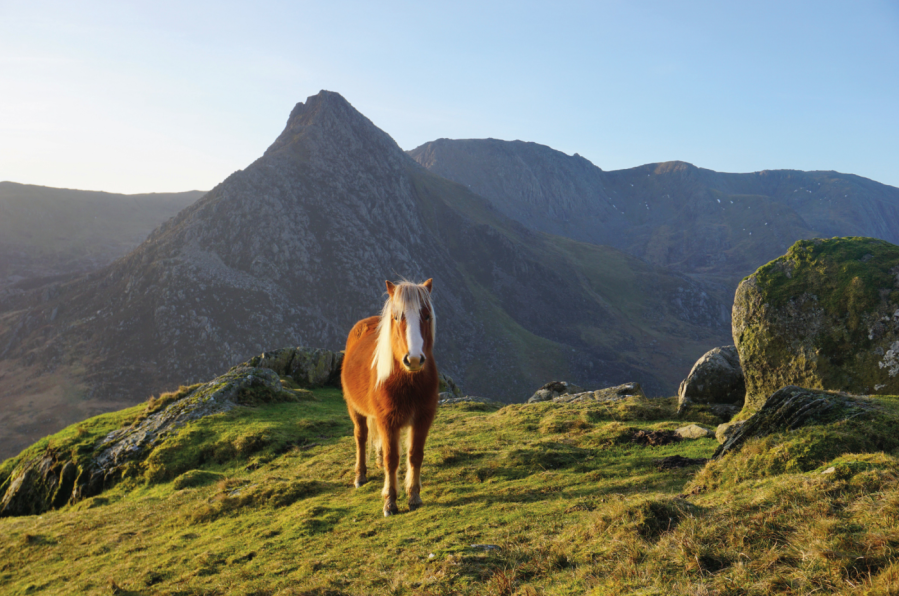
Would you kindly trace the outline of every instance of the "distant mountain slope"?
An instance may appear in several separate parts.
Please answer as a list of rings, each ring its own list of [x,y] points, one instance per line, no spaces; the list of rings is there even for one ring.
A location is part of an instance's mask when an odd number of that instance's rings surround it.
[[[731,296],[740,278],[784,252],[797,239],[838,236],[869,236],[899,243],[899,189],[856,176],[833,172],[767,171],[748,174],[718,173],[681,162],[653,164],[607,173],[580,156],[569,156],[542,145],[518,141],[438,139],[408,153],[428,170],[453,180],[488,198],[497,209],[528,227],[592,243],[610,245],[657,264],[719,285],[722,299]]]
[[[336,93],[322,92],[295,107],[282,134],[258,161],[233,175],[151,234],[136,250],[99,272],[0,302],[0,375],[7,375],[0,423],[21,433],[0,451],[9,453],[47,431],[94,412],[144,400],[149,394],[214,375],[260,351],[294,344],[341,349],[355,320],[376,313],[382,303],[385,279],[433,277],[438,323],[437,362],[472,394],[509,400],[526,398],[548,380],[564,379],[595,387],[639,380],[650,394],[672,394],[699,354],[729,339],[727,307],[711,298],[694,282],[612,249],[533,232],[499,213],[482,197],[419,166],[386,135]],[[44,383],[40,401],[33,398],[36,377]]]
[[[26,278],[66,275],[89,270],[105,265],[122,256],[142,242],[152,230],[203,195],[201,191],[128,195],[53,188],[0,181],[0,291]]]

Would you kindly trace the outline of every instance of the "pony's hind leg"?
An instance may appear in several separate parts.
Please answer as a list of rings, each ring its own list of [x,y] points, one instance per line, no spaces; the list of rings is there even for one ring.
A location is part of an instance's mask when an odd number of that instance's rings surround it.
[[[357,489],[367,482],[367,474],[366,455],[368,435],[367,417],[350,407],[349,412],[354,424],[354,436],[356,444],[356,455],[355,478],[354,485]]]
[[[385,500],[383,510],[384,516],[388,516],[398,513],[398,508],[396,503],[397,491],[397,471],[399,464],[399,430],[380,427],[379,429],[383,451],[385,474],[385,481],[382,495]]]

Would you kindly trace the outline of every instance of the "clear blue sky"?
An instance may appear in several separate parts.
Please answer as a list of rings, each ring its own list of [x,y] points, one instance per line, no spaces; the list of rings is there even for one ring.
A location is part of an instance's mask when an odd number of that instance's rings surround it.
[[[407,150],[439,137],[520,139],[545,144],[570,154],[577,152],[606,170],[677,159],[720,171],[741,172],[783,168],[851,172],[899,187],[899,1],[660,2],[364,2],[16,1],[0,0],[0,180],[116,192],[142,192],[208,189],[258,157],[279,134],[293,105],[324,88],[339,92]]]

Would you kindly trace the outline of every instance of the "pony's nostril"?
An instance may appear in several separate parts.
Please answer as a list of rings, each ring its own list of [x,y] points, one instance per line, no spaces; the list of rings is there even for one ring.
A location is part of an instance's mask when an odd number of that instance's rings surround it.
[[[408,367],[412,366],[411,365],[408,358],[408,354],[403,357],[403,364]]]
[[[420,367],[424,365],[426,361],[426,358],[423,354],[420,358],[419,363]]]

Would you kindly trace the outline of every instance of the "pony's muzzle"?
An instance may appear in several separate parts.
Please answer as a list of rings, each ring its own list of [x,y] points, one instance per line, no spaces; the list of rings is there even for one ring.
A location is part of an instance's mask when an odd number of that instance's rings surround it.
[[[419,357],[412,357],[407,353],[404,357],[402,362],[406,369],[410,371],[415,372],[419,371],[424,365],[426,358],[423,354]]]

